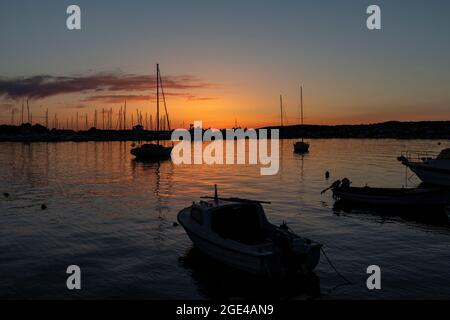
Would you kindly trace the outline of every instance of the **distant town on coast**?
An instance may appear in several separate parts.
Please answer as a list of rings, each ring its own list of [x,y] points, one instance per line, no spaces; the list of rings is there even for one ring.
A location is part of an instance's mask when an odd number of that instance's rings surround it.
[[[403,139],[450,139],[450,121],[430,121],[410,122],[391,121],[382,123],[351,125],[298,125],[265,127],[260,129],[280,129],[280,138],[285,139],[304,137],[307,138],[350,138]],[[154,130],[146,130],[139,124],[128,130],[104,130],[93,127],[88,130],[77,130],[50,129],[39,124],[30,125],[28,122],[20,125],[0,125],[0,141],[35,142],[80,141],[135,141],[146,140],[150,141],[158,138],[161,140],[169,140],[171,137],[171,131],[166,130],[158,132]],[[191,130],[193,133],[193,126]]]

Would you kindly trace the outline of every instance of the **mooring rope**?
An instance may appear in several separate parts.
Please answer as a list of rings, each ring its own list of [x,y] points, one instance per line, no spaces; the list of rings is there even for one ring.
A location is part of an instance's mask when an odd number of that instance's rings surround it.
[[[349,280],[336,269],[338,268],[336,268],[328,257],[323,247],[321,247],[321,250],[326,259],[328,263],[333,269],[337,275],[341,277],[346,283],[346,284],[353,285],[353,284],[354,283]]]

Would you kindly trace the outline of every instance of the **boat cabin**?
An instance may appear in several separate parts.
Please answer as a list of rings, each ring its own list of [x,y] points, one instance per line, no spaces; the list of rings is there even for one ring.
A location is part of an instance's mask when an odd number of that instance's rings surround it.
[[[191,210],[191,218],[203,228],[210,230],[223,238],[232,240],[246,244],[258,244],[263,242],[268,236],[270,232],[270,227],[261,204],[254,202],[231,202],[217,200],[219,201],[201,201],[192,205]]]

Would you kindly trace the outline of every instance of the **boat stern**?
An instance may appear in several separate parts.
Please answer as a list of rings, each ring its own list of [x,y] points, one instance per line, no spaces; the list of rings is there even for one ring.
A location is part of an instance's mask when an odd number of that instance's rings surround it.
[[[320,253],[323,246],[322,244],[315,242],[311,242],[309,250],[306,257],[305,266],[307,270],[307,271],[311,272],[315,269],[318,264],[320,260]]]

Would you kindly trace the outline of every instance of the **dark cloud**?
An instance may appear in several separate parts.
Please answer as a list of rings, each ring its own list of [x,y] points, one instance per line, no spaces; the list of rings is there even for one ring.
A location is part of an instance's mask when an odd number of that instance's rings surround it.
[[[87,97],[82,100],[84,102],[96,102],[117,103],[122,103],[125,101],[156,101],[156,94],[151,95],[135,94],[116,94],[114,95],[95,95]],[[189,101],[197,101],[212,100],[216,98],[208,97],[202,97],[191,94],[186,93],[174,92],[165,92],[165,97],[179,97],[184,98]]]
[[[193,95],[188,95],[187,98],[187,100],[192,101],[208,101],[217,99],[218,98],[210,97],[200,97]]]
[[[82,100],[84,102],[97,102],[118,103],[122,103],[125,101],[144,101],[153,100],[153,96],[149,95],[144,95],[136,94],[138,95],[122,94],[118,94],[116,95],[95,95],[87,97]]]
[[[41,75],[25,78],[0,78],[0,96],[15,100],[23,98],[36,99],[42,99],[61,94],[98,92],[143,91],[156,88],[156,77],[152,75],[120,74],[95,74],[87,76],[59,76]],[[166,90],[181,90],[185,91],[195,89],[213,87],[213,84],[202,82],[196,78],[191,76],[168,76],[163,78],[163,85]],[[144,95],[130,95],[130,97],[139,97],[144,98]],[[103,96],[111,98],[111,93]],[[102,95],[98,95],[98,99],[101,99]],[[95,99],[94,95],[91,99]]]

